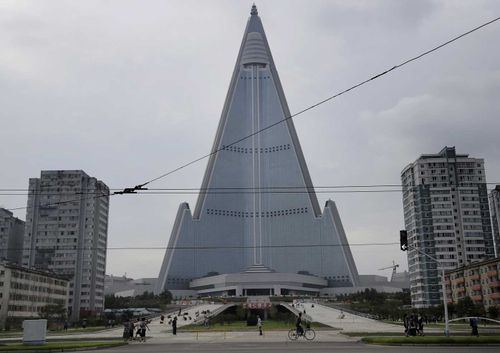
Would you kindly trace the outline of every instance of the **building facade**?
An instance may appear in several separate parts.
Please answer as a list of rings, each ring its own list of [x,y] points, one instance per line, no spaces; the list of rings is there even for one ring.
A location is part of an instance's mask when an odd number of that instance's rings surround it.
[[[0,261],[6,261],[18,264],[21,264],[22,258],[22,253],[25,222],[13,216],[13,213],[0,207]]]
[[[439,153],[423,155],[404,169],[401,173],[405,227],[408,233],[409,249],[407,253],[410,278],[412,305],[417,308],[441,304],[441,288],[438,270],[443,267],[447,271],[481,260],[494,257],[494,249],[488,201],[486,178],[483,159],[470,157],[465,154],[457,154],[454,147],[445,147]],[[437,259],[439,264],[418,253],[415,247]]]
[[[497,306],[500,310],[500,258],[496,258],[476,263],[449,271],[445,274],[446,282],[447,298],[449,302],[457,303],[461,299],[467,296],[470,297],[474,304],[484,306],[485,310],[492,306]]]
[[[495,246],[495,256],[500,256],[500,185],[497,185],[494,190],[491,191],[489,195],[490,210],[491,214],[492,226],[493,237]]]
[[[358,274],[335,203],[329,199],[322,210],[319,204],[293,122],[285,119],[290,113],[260,18],[254,5],[245,31],[202,185],[200,194],[193,212],[186,202],[180,205],[160,272],[156,293],[166,290],[188,290],[192,280],[212,275],[222,275],[230,273],[243,273],[252,266],[264,266],[271,272],[287,274],[307,274],[319,277],[326,281],[328,287],[345,287],[359,285]],[[270,125],[275,126],[262,132],[258,131]]]
[[[35,318],[40,317],[40,312],[46,305],[57,305],[67,309],[68,301],[68,288],[69,280],[64,276],[56,275],[55,273],[25,268],[14,264],[0,263],[0,329],[4,329],[9,321],[20,321],[24,319]]]
[[[70,277],[68,310],[72,320],[76,320],[82,315],[92,315],[102,312],[104,308],[104,286],[108,224],[109,200],[109,188],[102,182],[80,170],[58,170],[56,171],[41,171],[41,178],[34,178],[29,180],[29,191],[24,242],[23,265],[28,267],[48,270]]]

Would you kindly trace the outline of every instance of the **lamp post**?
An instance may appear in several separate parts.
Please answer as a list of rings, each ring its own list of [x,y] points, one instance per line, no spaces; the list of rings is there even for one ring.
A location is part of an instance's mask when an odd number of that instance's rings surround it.
[[[447,298],[446,293],[445,276],[445,272],[444,268],[437,259],[431,256],[420,250],[414,246],[413,246],[407,248],[415,250],[419,253],[427,257],[435,262],[441,267],[442,285],[442,293],[444,309],[445,325],[445,330],[444,332],[445,336],[449,336],[449,321],[448,317]]]

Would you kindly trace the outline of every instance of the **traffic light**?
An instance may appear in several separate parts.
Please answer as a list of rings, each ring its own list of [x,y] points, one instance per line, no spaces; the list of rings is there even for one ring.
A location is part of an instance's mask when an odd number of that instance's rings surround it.
[[[407,251],[408,249],[408,244],[407,231],[405,230],[401,230],[400,233],[400,249],[403,251]]]

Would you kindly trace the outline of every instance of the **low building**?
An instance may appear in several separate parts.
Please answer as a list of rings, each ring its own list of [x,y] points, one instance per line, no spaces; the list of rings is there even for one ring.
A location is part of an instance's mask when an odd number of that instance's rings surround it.
[[[254,265],[244,272],[238,273],[218,274],[192,280],[189,285],[191,290],[195,291],[200,296],[261,296],[284,295],[311,295],[315,296],[319,295],[320,289],[328,287],[328,281],[316,276],[304,274],[280,273],[272,270],[262,265]],[[172,294],[176,298],[175,289]]]
[[[445,276],[448,302],[456,303],[461,299],[467,296],[470,297],[475,304],[483,305],[486,311],[491,305],[500,308],[500,257],[475,263],[446,272]]]
[[[68,287],[69,279],[65,277],[50,272],[26,268],[18,265],[7,263],[0,263],[0,329],[4,329],[8,322],[12,323],[18,321],[30,318],[38,318],[42,309],[48,305],[59,305],[63,308],[67,308],[68,302]]]

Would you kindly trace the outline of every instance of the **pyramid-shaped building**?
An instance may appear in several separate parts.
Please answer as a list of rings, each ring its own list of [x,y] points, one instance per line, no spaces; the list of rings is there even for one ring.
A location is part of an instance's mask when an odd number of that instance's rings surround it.
[[[291,118],[259,133],[255,132],[289,117],[290,113],[257,8],[253,6],[244,34],[209,160],[194,213],[186,202],[180,205],[160,272],[156,291],[171,290],[206,289],[208,294],[215,287],[237,288],[239,278],[260,288],[259,280],[280,281],[291,276],[300,277],[293,285],[307,287],[307,277],[319,278],[320,282],[309,281],[309,287],[348,287],[358,285],[358,274],[335,203],[329,199],[322,211],[318,202],[295,129]],[[221,294],[242,294],[240,290],[235,292],[220,290]]]

